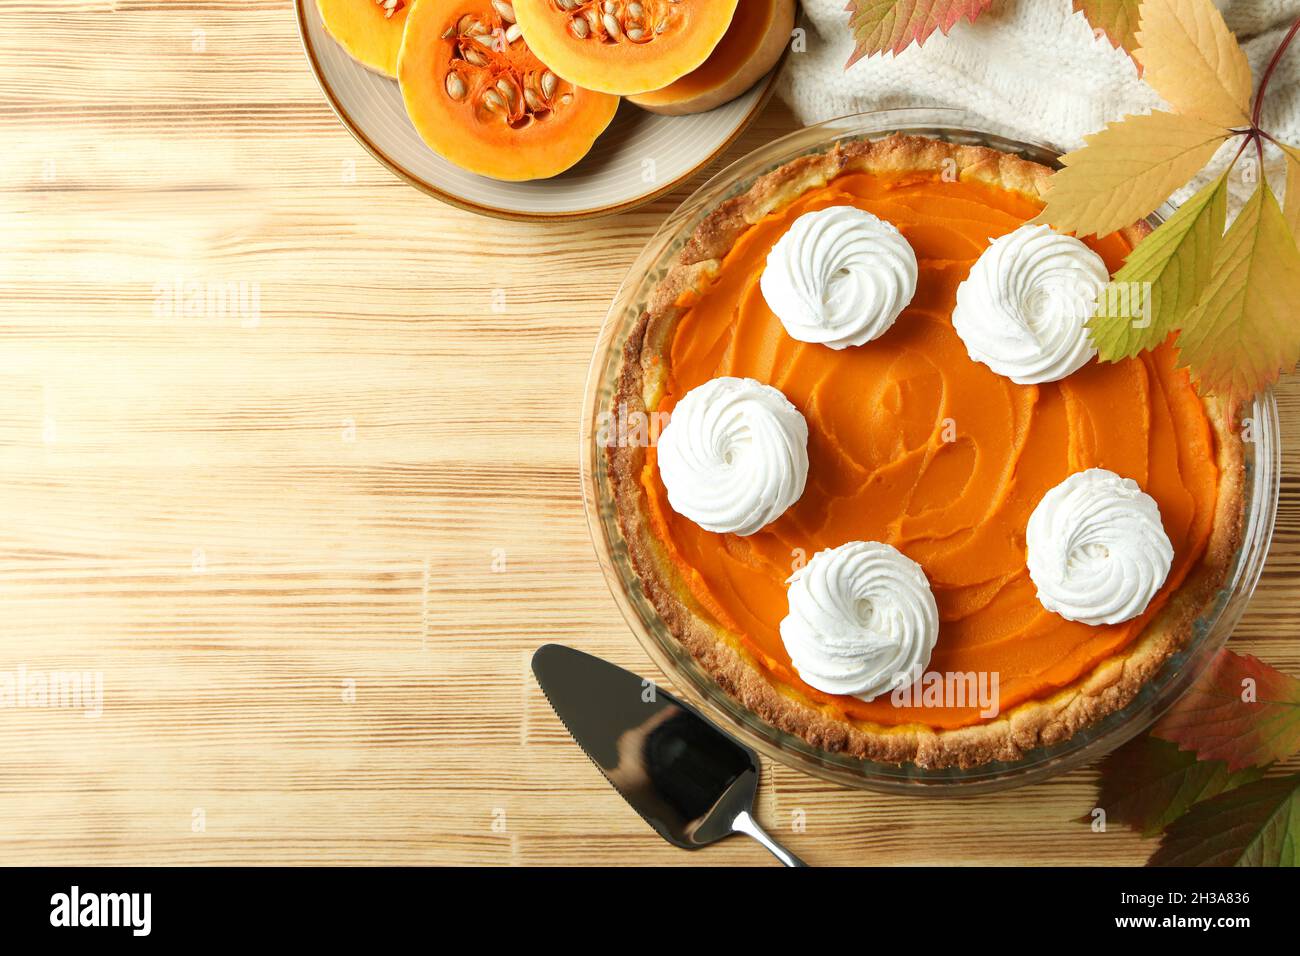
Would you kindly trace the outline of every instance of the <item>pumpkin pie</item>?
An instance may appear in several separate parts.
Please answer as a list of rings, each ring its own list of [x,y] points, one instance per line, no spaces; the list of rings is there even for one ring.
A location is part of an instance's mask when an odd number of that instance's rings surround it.
[[[1016,234],[1047,241],[1025,225],[1042,210],[1049,168],[997,150],[902,135],[843,144],[784,164],[711,212],[695,230],[626,341],[614,402],[618,414],[669,420],[692,392],[753,397],[785,428],[788,459],[806,455],[806,475],[782,483],[782,501],[730,524],[709,525],[668,492],[656,442],[609,442],[605,455],[618,517],[641,586],[666,627],[725,690],[763,720],[821,749],[868,760],[934,768],[1019,760],[1034,748],[1059,743],[1128,704],[1192,636],[1193,624],[1221,590],[1241,538],[1244,473],[1238,411],[1222,399],[1200,397],[1170,342],[1114,364],[1079,354],[1054,369],[1013,374],[975,347],[966,328],[988,318],[971,291],[996,240]],[[882,590],[914,589],[938,624],[923,672],[939,679],[884,693],[841,693],[796,665],[796,603],[813,568],[838,560],[875,563],[902,582]],[[1142,499],[1146,524],[1172,550],[1136,606],[1110,617],[1071,616],[1041,595],[1027,562],[1027,529],[1040,501],[1066,494],[1074,481]],[[800,220],[833,207],[851,208],[825,217],[859,229],[861,219],[888,248],[910,247],[916,263],[889,276],[886,308],[861,335],[804,335],[774,312],[763,276],[773,250]],[[1113,274],[1149,227],[1142,224],[1084,242],[1106,274]],[[950,693],[971,676],[993,675],[992,700]]]

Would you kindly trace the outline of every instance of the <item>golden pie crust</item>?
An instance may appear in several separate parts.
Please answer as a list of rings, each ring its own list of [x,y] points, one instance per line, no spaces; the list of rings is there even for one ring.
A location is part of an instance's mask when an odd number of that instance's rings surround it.
[[[1081,729],[1128,705],[1168,658],[1189,642],[1195,620],[1217,596],[1241,540],[1244,493],[1243,451],[1238,410],[1222,400],[1208,397],[1204,403],[1215,436],[1220,478],[1217,506],[1205,556],[1146,629],[1123,652],[1104,661],[1086,675],[1048,697],[1022,702],[988,722],[954,729],[937,729],[921,725],[887,726],[844,716],[805,697],[798,689],[772,680],[734,634],[719,626],[698,604],[650,527],[645,491],[640,481],[647,453],[643,447],[609,447],[606,458],[619,523],[645,594],[668,629],[723,689],[763,720],[826,751],[879,762],[912,763],[922,768],[971,767],[994,761],[1016,761],[1032,749],[1065,741]],[[960,145],[923,137],[896,135],[884,139],[840,144],[825,152],[800,157],[762,177],[745,193],[720,204],[695,230],[675,263],[651,295],[649,310],[641,316],[626,342],[611,411],[624,403],[628,413],[654,410],[664,389],[672,331],[685,309],[676,304],[683,293],[703,291],[719,273],[722,259],[749,225],[846,172],[891,173],[955,170],[959,180],[977,182],[1043,200],[1051,169],[987,147]],[[1142,222],[1124,231],[1134,244],[1151,228]]]

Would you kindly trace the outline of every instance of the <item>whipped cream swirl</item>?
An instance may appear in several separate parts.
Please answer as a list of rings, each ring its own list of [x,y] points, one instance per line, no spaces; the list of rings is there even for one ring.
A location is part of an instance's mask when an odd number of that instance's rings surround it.
[[[921,678],[938,637],[939,621],[937,606],[925,574],[917,563],[885,543],[855,541],[818,553],[790,578],[788,614],[779,627],[782,640],[802,681],[826,693],[857,696],[866,702]]]
[[[777,518],[803,494],[809,467],[807,450],[808,430],[805,418],[777,388],[747,378],[719,377],[690,390],[674,408],[657,444],[658,463],[671,508],[708,531],[751,535]]]
[[[1167,577],[1174,553],[1162,523],[1158,504],[1133,481],[1104,469],[1095,468],[1075,473],[1046,493],[1034,510],[1027,525],[1027,565],[1041,605],[1067,619],[1092,625],[1121,623],[1142,614]]]
[[[959,285],[952,320],[972,359],[1019,384],[1035,384],[1060,380],[1075,371],[1097,354],[1086,325],[1095,310],[1097,300],[1110,278],[1104,261],[1079,239],[1058,233],[1045,225],[1025,225],[993,241],[974,264],[967,279]]]
[[[801,342],[820,343],[837,350],[866,343],[885,333],[914,296],[919,273],[914,250],[894,225],[856,207],[840,205],[800,215],[770,251],[759,285],[764,298],[791,337]]]

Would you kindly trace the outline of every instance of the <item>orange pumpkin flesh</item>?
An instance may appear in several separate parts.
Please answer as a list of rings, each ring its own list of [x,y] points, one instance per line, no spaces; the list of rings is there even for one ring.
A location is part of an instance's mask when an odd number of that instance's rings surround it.
[[[629,97],[630,101],[652,112],[675,115],[703,112],[735,99],[771,70],[778,61],[790,38],[794,23],[794,0],[740,0],[729,28],[713,52],[702,65],[663,89]]]
[[[353,59],[370,69],[391,77],[396,77],[398,53],[411,0],[393,0],[387,5],[381,0],[317,0],[317,6],[325,29]]]
[[[529,46],[555,73],[582,87],[618,95],[634,95],[664,88],[702,65],[723,37],[737,7],[737,0],[513,0],[515,14]]]
[[[396,71],[407,114],[418,133],[435,152],[466,170],[498,179],[518,181],[554,176],[580,161],[612,119],[618,106],[618,98],[582,89],[556,76],[537,58],[494,4],[486,0],[418,0],[408,17]]]

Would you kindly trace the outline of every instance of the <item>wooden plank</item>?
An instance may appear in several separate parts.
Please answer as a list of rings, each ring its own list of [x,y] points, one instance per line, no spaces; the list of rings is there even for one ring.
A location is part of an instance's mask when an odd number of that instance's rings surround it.
[[[0,373],[0,671],[74,669],[103,675],[102,715],[36,708],[0,710],[0,842],[7,863],[767,863],[765,851],[738,840],[693,856],[667,847],[626,808],[566,736],[527,672],[527,655],[543,640],[562,640],[657,677],[610,600],[591,553],[578,485],[576,427],[594,335],[630,261],[686,189],[629,214],[578,226],[509,223],[479,218],[423,198],[371,161],[333,118],[306,67],[287,2],[69,2],[58,14],[0,0],[0,321],[5,333]],[[813,863],[1141,863],[1151,845],[1125,832],[1094,833],[1075,821],[1094,800],[1094,773],[1085,770],[1012,795],[945,802],[848,791],[769,765],[761,794],[760,815]],[[1237,644],[1300,673],[1295,574],[1300,562],[1300,466],[1287,461],[1273,553]],[[167,310],[166,288],[177,280],[256,285],[257,310],[190,317]],[[794,127],[788,111],[775,104],[724,158],[729,161]],[[1300,384],[1278,390],[1288,448],[1300,419]]]

